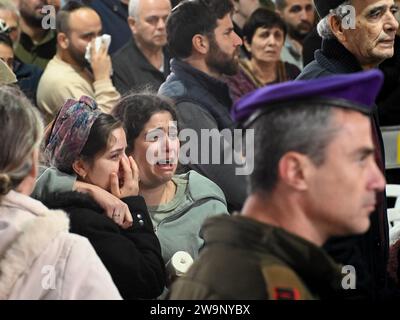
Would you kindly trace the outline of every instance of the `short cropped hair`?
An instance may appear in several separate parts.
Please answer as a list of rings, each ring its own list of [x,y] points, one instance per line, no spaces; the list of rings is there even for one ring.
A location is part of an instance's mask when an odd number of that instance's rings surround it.
[[[334,108],[323,105],[313,104],[305,102],[295,103],[283,105],[260,117],[251,127],[255,130],[254,155],[254,170],[249,178],[249,185],[251,193],[261,192],[267,195],[271,193],[276,186],[278,181],[279,161],[287,152],[294,151],[308,156],[315,165],[319,166],[323,164],[325,160],[326,148],[336,135],[339,129],[334,120],[333,113]]]
[[[85,2],[81,1],[70,0],[65,4],[57,14],[56,21],[56,29],[57,33],[63,33],[68,34],[70,30],[69,20],[70,14],[80,9],[86,8],[87,9],[93,10],[92,8],[85,4]]]

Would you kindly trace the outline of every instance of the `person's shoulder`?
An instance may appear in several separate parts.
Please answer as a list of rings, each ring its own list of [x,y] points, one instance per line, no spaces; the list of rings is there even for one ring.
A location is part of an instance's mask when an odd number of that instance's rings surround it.
[[[296,80],[306,80],[324,77],[327,76],[333,75],[333,73],[328,70],[327,69],[322,67],[317,60],[314,60],[308,64],[297,77]]]
[[[102,209],[92,197],[88,194],[82,193],[75,191],[67,191],[65,192],[53,192],[48,194],[40,199],[46,206],[52,209],[76,208],[83,209],[87,209],[101,213]]]
[[[222,202],[226,207],[226,201],[225,196],[223,192],[219,186],[208,178],[204,176],[193,170],[191,170],[185,174],[187,176],[188,184],[188,188],[187,188],[191,195],[194,200],[208,199],[213,199]]]
[[[212,190],[214,192],[219,194],[223,194],[222,190],[218,187],[218,185],[208,178],[201,174],[193,170],[190,170],[190,171],[186,173],[189,185],[194,186],[200,186],[204,189]]]
[[[161,85],[158,92],[159,94],[170,98],[176,100],[183,96],[187,93],[187,89],[185,85],[181,80],[170,74],[167,78],[165,82]]]
[[[60,209],[65,211],[69,217],[71,225],[71,230],[77,233],[85,232],[90,229],[93,230],[108,230],[111,232],[118,232],[118,227],[114,222],[104,214],[104,210],[100,206],[91,196],[74,191],[70,192],[52,193],[41,199],[45,205],[51,209]]]
[[[67,232],[62,232],[54,239],[53,243],[56,247],[61,245],[64,249],[65,254],[69,254],[67,253],[72,249],[80,251],[84,251],[91,250],[91,245],[88,239],[85,237],[78,234]],[[64,258],[66,257],[61,257]]]
[[[61,289],[61,299],[69,300],[74,299],[122,299],[109,273],[100,259],[94,248],[87,238],[77,234],[65,232],[59,235],[52,244],[53,249],[57,250],[57,274],[65,284]],[[82,256],[86,260],[82,265]]]
[[[234,246],[230,242],[220,241],[216,241],[208,244],[206,239],[206,246],[207,250],[203,250],[201,254],[191,267],[184,277],[178,280],[172,288],[171,298],[176,299],[225,299],[230,300],[234,299],[247,300],[265,299],[267,297],[265,283],[260,268],[259,254],[252,251]],[[226,219],[231,218],[226,216],[222,216],[218,219]],[[212,218],[216,223],[221,221],[216,218]]]
[[[181,129],[189,128],[192,129],[197,127],[201,127],[202,129],[217,128],[216,118],[206,109],[204,104],[190,96],[184,95],[183,96],[173,97],[172,98],[174,101],[176,110],[178,117],[178,123]]]
[[[130,41],[129,41],[115,52],[112,56],[112,60],[113,66],[114,68],[114,63],[117,67],[118,66],[122,64],[127,64],[132,63],[132,55],[135,55],[134,45],[133,44],[133,40],[132,40]]]
[[[15,62],[15,66],[14,71],[17,76],[22,77],[33,77],[40,78],[44,71],[35,65],[31,64],[27,64],[18,60]]]
[[[46,84],[51,91],[54,92],[62,87],[66,87],[75,81],[81,82],[83,79],[81,75],[77,72],[68,64],[55,57],[48,63],[48,64],[41,77],[39,86]]]
[[[178,122],[181,128],[185,128],[186,126],[190,128],[200,126],[204,129],[208,129],[210,125],[212,128],[217,127],[215,118],[211,114],[206,108],[202,102],[195,98],[187,95],[182,96],[173,98],[178,117]]]
[[[210,286],[203,282],[192,279],[188,279],[183,276],[173,283],[170,291],[168,297],[169,300],[222,300],[228,298],[222,296],[213,290]]]

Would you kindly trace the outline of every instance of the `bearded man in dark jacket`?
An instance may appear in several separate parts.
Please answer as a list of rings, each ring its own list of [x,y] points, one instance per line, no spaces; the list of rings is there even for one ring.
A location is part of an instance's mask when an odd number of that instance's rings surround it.
[[[340,73],[350,73],[375,68],[386,59],[391,58],[394,53],[394,43],[395,35],[399,25],[394,15],[398,9],[393,0],[385,0],[381,1],[373,0],[353,0],[349,1],[337,0],[333,1],[319,0],[313,0],[317,10],[322,19],[318,26],[318,32],[323,39],[322,49],[315,52],[315,60],[308,65],[299,76],[298,79],[312,79]],[[348,290],[349,298],[383,299],[393,294],[397,294],[396,290],[390,290],[389,280],[387,274],[387,266],[389,247],[388,227],[385,194],[381,192],[378,197],[378,204],[375,211],[371,216],[371,226],[367,234],[343,239],[335,239],[330,241],[325,245],[327,250],[336,261],[346,265],[352,265],[357,273],[356,290]],[[384,150],[376,109],[371,119],[372,133],[375,149],[375,157],[378,165],[383,173],[385,169]]]
[[[168,47],[173,58],[171,62],[171,73],[159,89],[159,93],[170,98],[175,102],[178,116],[178,122],[181,129],[190,129],[198,138],[197,146],[207,145],[210,149],[200,148],[189,155],[194,158],[187,164],[189,168],[202,174],[217,184],[225,194],[229,211],[240,210],[246,197],[246,177],[237,173],[240,165],[225,160],[225,156],[234,154],[233,159],[242,158],[242,154],[226,139],[223,133],[229,133],[232,137],[235,124],[230,115],[230,110],[232,103],[228,86],[223,80],[223,75],[234,75],[238,70],[238,58],[239,48],[242,44],[240,37],[235,33],[231,17],[233,10],[233,3],[229,0],[185,0],[173,9],[167,21],[167,35]],[[208,137],[203,137],[206,132],[217,133],[212,138],[212,142],[216,139],[219,144],[219,154],[214,149],[215,142],[209,144]],[[219,156],[219,160],[224,163],[214,163],[214,156]],[[197,158],[194,154],[201,155],[201,161]]]

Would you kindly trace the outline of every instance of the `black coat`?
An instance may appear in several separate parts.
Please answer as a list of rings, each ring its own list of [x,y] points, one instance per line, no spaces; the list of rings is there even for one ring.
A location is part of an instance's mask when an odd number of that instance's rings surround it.
[[[302,53],[303,57],[303,65],[306,66],[315,59],[315,52],[319,49],[321,49],[322,39],[319,35],[315,26],[314,28],[305,38],[303,42],[303,49]]]
[[[157,91],[166,78],[170,71],[169,58],[168,52],[164,49],[164,72],[159,71],[150,63],[137,46],[133,38],[131,38],[125,45],[112,56],[113,73],[113,82],[118,91],[122,94],[124,94],[130,91],[139,91],[145,89],[149,89],[153,91]]]
[[[121,295],[125,299],[148,299],[155,298],[162,293],[165,283],[165,269],[159,242],[154,232],[144,199],[139,196],[122,199],[129,207],[133,218],[133,226],[125,230],[121,228],[105,215],[102,208],[88,195],[76,192],[61,193],[49,195],[46,199],[40,199],[49,209],[62,209],[68,213],[70,220],[70,231],[88,238],[100,258],[109,272]]]
[[[337,262],[347,265],[351,265],[355,267],[357,274],[357,290],[349,290],[348,293],[353,298],[362,298],[377,299],[385,297],[392,292],[388,292],[388,280],[387,268],[389,249],[389,243],[388,226],[386,206],[386,198],[384,192],[378,194],[378,203],[376,209],[370,216],[371,226],[367,233],[363,235],[343,238],[331,239],[326,243],[325,248]],[[322,49],[316,51],[315,55],[316,59],[306,66],[297,79],[313,79],[340,73],[343,74],[362,71],[361,66],[353,55],[335,39],[323,40]],[[384,149],[376,110],[371,118],[374,144],[375,146],[375,157],[382,172],[384,172]]]
[[[383,71],[385,78],[383,87],[378,97],[377,101],[381,126],[400,126],[400,37],[396,36],[395,41],[395,52],[393,57],[384,61],[379,67]]]

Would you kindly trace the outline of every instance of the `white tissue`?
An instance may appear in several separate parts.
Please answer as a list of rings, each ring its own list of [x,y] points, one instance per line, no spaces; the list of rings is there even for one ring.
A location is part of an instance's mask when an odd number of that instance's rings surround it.
[[[111,36],[108,34],[103,34],[102,36],[96,37],[95,42],[95,46],[96,52],[99,51],[100,48],[103,42],[106,44],[107,50],[108,51],[109,46],[111,42]],[[91,48],[91,43],[92,45],[91,41],[87,46],[86,49],[85,58],[90,64],[91,62],[91,52],[90,54]]]

